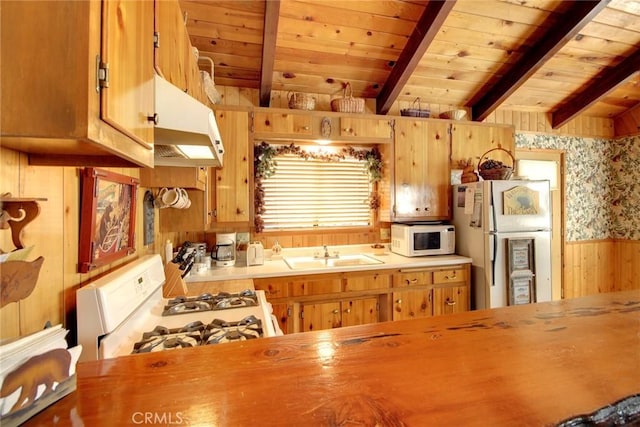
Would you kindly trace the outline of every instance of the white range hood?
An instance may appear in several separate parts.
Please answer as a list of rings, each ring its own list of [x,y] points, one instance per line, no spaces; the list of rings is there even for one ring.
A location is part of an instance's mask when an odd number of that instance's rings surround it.
[[[172,166],[191,167],[195,166],[222,167],[224,150],[213,110],[181,90],[160,76],[155,75],[155,111],[157,115],[154,133],[154,164],[158,166]]]

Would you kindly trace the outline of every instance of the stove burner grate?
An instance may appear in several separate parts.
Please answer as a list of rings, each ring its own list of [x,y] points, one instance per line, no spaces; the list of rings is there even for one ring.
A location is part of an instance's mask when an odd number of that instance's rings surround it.
[[[153,330],[142,334],[142,340],[134,344],[133,354],[177,349],[182,348],[238,341],[263,337],[262,321],[252,314],[238,321],[230,323],[220,319],[215,319],[207,325],[199,321],[192,322],[182,327],[170,329],[160,325],[156,326]]]
[[[164,316],[205,311],[211,311],[245,307],[258,306],[258,299],[255,291],[248,289],[235,294],[221,292],[216,295],[206,293],[196,297],[192,297],[180,296],[168,301],[162,314]]]

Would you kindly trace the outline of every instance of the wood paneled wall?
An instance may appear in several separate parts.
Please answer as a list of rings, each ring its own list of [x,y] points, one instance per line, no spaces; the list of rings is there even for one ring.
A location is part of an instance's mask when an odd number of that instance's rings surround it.
[[[22,301],[9,304],[0,310],[0,339],[9,338],[31,333],[43,328],[46,322],[53,324],[61,323],[75,331],[75,291],[83,284],[117,267],[133,260],[139,256],[153,251],[143,245],[143,223],[141,203],[136,208],[136,253],[86,274],[79,274],[77,270],[80,212],[80,182],[79,169],[71,167],[53,167],[29,166],[27,155],[0,147],[0,193],[10,192],[13,197],[45,197],[46,201],[39,202],[40,215],[23,230],[24,246],[34,246],[28,260],[43,256],[45,260],[33,293]],[[14,250],[10,230],[0,230],[0,249],[5,252]],[[114,172],[135,177],[139,176],[139,169],[109,168]],[[139,188],[137,198],[142,201],[145,189]]]
[[[564,298],[572,298],[600,293],[636,289],[640,289],[640,241],[616,240],[600,240],[596,241],[589,241],[567,242],[565,246],[564,283]]]

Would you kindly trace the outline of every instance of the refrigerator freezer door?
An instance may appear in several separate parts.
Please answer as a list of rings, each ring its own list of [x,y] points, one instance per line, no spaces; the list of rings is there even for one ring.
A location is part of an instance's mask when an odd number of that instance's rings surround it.
[[[509,239],[531,239],[533,254],[533,275],[534,285],[532,302],[540,302],[551,301],[552,296],[551,285],[551,257],[550,244],[551,234],[548,230],[538,232],[520,232],[487,234],[487,241],[491,242],[494,238],[496,251],[493,263],[489,261],[487,265],[492,272],[488,272],[489,280],[487,280],[488,292],[488,303],[481,307],[480,302],[476,300],[477,308],[490,308],[503,307],[509,305],[509,288],[511,284],[509,276],[509,268],[510,256],[508,252],[508,245]]]
[[[493,210],[488,214],[491,215],[492,231],[503,232],[551,230],[551,214],[549,181],[544,180],[538,181],[524,181],[496,180],[494,181],[485,181],[485,186],[491,186],[491,195]]]

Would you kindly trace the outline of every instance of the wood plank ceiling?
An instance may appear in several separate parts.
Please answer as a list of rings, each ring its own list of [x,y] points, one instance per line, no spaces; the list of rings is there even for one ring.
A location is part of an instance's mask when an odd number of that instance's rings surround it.
[[[244,0],[214,1],[180,0],[191,41],[201,55],[211,57],[215,64],[215,80],[218,85],[259,89],[261,106],[268,106],[271,90],[292,91],[341,96],[346,82],[350,82],[355,97],[376,98],[377,112],[385,115],[395,101],[411,102],[418,98],[428,104],[445,104],[471,108],[473,120],[482,120],[497,108],[552,113],[553,127],[559,127],[577,115],[614,118],[640,104],[640,0],[567,1],[547,0],[460,0],[454,1],[384,0]]]

